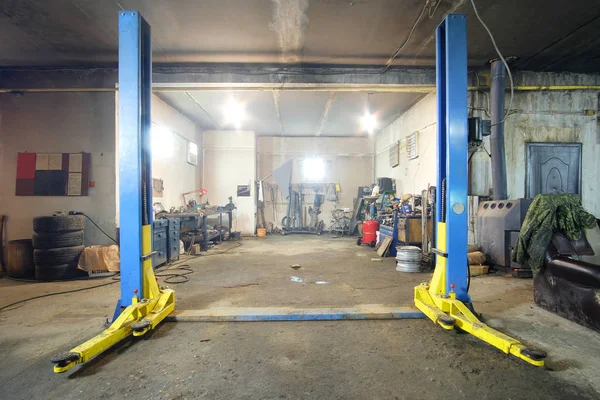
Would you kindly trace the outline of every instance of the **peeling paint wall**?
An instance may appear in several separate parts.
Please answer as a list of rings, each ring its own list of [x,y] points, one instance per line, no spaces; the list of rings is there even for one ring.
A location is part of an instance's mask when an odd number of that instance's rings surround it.
[[[270,30],[276,34],[278,43],[281,51],[282,63],[292,63],[299,62],[301,58],[304,45],[305,32],[308,27],[308,18],[307,13],[309,6],[309,0],[272,0],[273,15],[271,23],[269,25]]]
[[[586,110],[598,111],[598,91],[546,91],[516,92],[512,106],[513,114],[506,119],[505,134],[505,142],[507,162],[508,193],[510,198],[524,197],[525,192],[526,142],[582,142],[582,199],[584,207],[596,216],[600,216],[600,198],[597,187],[600,182],[600,126],[596,115],[587,115]],[[376,136],[376,175],[395,178],[400,193],[421,191],[429,183],[434,184],[436,171],[436,125],[436,107],[435,94],[426,97],[414,106]],[[600,81],[600,75],[561,73],[537,73],[525,72],[518,75],[515,80],[516,85],[597,85]],[[389,167],[387,147],[395,141],[403,138],[416,131],[420,131],[419,158],[409,161],[402,152],[400,166],[393,168]],[[489,110],[488,95],[484,93],[470,93],[469,106],[475,108],[472,115],[487,118],[484,110]],[[483,141],[489,151],[489,140]],[[507,106],[509,93],[507,92]]]

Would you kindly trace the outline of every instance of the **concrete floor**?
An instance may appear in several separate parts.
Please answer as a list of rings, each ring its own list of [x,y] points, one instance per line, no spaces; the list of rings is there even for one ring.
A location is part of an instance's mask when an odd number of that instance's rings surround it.
[[[107,317],[111,316],[118,293],[118,285],[36,300],[0,312],[0,350],[4,357],[0,367],[0,397],[10,399],[76,399],[133,398],[156,399],[277,399],[281,398],[334,399],[475,398],[479,399],[596,398],[600,396],[600,335],[533,306],[531,281],[496,275],[472,279],[471,292],[476,307],[492,325],[550,353],[546,368],[536,368],[502,353],[466,334],[444,331],[427,320],[314,322],[166,323],[146,338],[127,341],[87,364],[60,375],[53,374],[49,358],[56,352],[65,351],[98,333]],[[411,305],[413,285],[428,278],[430,274],[405,274],[394,271],[394,261],[373,262],[374,253],[367,247],[356,247],[353,239],[309,236],[292,236],[244,240],[240,248],[231,243],[223,244],[208,256],[200,256],[187,262],[194,270],[189,282],[176,286],[177,309],[197,309],[218,306],[350,306],[358,304]],[[0,306],[31,296],[89,286],[110,280],[51,283],[23,283],[4,279],[0,281]],[[300,270],[290,269],[290,264],[301,264]],[[293,282],[292,277],[301,278],[305,283]],[[229,248],[227,253],[215,254]]]

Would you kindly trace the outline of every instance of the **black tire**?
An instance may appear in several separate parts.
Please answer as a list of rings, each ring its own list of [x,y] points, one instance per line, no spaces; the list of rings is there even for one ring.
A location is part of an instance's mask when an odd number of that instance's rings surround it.
[[[369,245],[370,245],[371,248],[374,248],[376,246],[376,242],[375,241],[371,241]]]
[[[85,226],[85,217],[82,215],[58,215],[56,216],[49,216],[35,217],[33,221],[33,229],[36,233],[41,234],[56,233],[76,231],[83,230]]]
[[[35,275],[37,280],[43,281],[64,280],[69,279],[74,277],[76,272],[76,264],[59,264],[61,265],[37,266],[35,268]]]
[[[79,246],[83,245],[84,241],[84,230],[52,234],[33,234],[33,249],[52,249],[68,247]]]
[[[74,264],[76,265],[79,259],[80,255],[84,248],[84,246],[73,246],[69,247],[50,249],[38,249],[34,250],[34,262],[36,266],[57,266],[63,264]]]
[[[356,243],[359,247],[362,243],[362,239],[360,238],[358,238]]]

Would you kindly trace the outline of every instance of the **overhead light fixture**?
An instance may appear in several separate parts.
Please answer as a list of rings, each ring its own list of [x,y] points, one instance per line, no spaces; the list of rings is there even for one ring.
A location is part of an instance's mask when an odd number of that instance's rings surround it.
[[[362,122],[363,130],[367,131],[369,134],[373,134],[377,126],[377,121],[376,116],[367,111],[363,117],[362,118]]]
[[[377,127],[377,119],[375,115],[370,113],[370,104],[371,94],[373,93],[368,93],[367,105],[367,109],[365,112],[364,116],[362,118],[362,128],[370,134],[373,134],[375,130]]]
[[[246,116],[245,111],[245,106],[241,103],[236,101],[234,92],[234,97],[228,102],[224,110],[226,120],[226,124],[233,125],[236,130],[241,129],[241,125]]]

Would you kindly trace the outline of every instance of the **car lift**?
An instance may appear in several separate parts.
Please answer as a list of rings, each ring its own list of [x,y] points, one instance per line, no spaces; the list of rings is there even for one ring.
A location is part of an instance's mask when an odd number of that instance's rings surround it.
[[[132,334],[139,337],[157,326],[175,308],[174,291],[158,286],[152,267],[152,184],[150,142],[151,114],[151,36],[150,27],[137,11],[120,11],[119,16],[119,172],[120,240],[120,261],[121,269],[120,280],[121,298],[117,304],[112,324],[99,335],[74,348],[69,352],[56,355],[51,360],[57,373],[65,372],[77,364],[86,362]]]
[[[121,296],[117,305],[112,324],[100,334],[68,352],[53,356],[54,372],[65,372],[77,364],[84,363],[131,335],[140,336],[153,329],[173,311],[175,306],[174,291],[158,286],[152,267],[152,195],[150,142],[151,112],[151,40],[150,27],[137,11],[120,11],[119,16],[119,176]],[[455,327],[472,334],[505,352],[516,356],[536,366],[543,366],[545,354],[524,347],[520,342],[489,327],[478,320],[473,311],[468,291],[467,238],[467,130],[467,77],[466,16],[450,14],[437,29],[438,174],[437,218],[437,264],[431,283],[423,283],[415,288],[415,305],[426,316],[449,331]],[[421,318],[422,314],[412,309],[374,305],[364,305],[346,309],[244,309],[228,310],[218,315],[207,310],[178,313],[170,318],[175,321],[273,321]]]
[[[438,117],[437,132],[438,138],[437,161],[438,168],[437,181],[438,187],[436,212],[437,248],[432,250],[436,255],[436,266],[431,282],[421,284],[415,288],[414,303],[426,316],[446,330],[451,330],[456,327],[473,335],[508,354],[516,356],[536,366],[544,366],[545,353],[525,347],[517,340],[489,327],[478,319],[474,313],[469,294],[469,275],[467,259],[468,227],[467,220],[468,168],[467,156],[468,150],[467,65],[467,31],[465,15],[452,14],[447,16],[437,29],[436,37],[437,47],[437,109]]]

